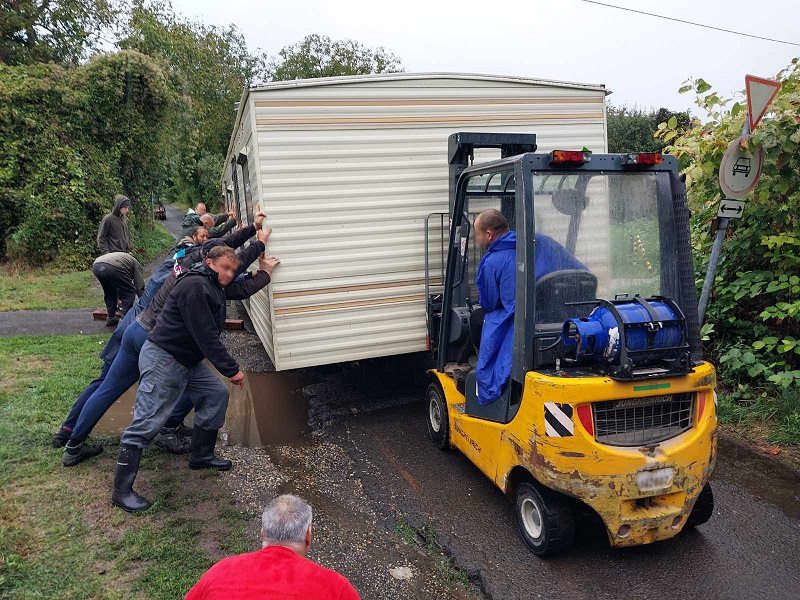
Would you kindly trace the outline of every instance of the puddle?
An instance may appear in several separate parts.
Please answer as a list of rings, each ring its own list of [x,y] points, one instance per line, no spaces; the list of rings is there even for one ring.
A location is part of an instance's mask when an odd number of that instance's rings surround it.
[[[291,444],[303,442],[308,431],[308,401],[300,391],[304,384],[302,375],[297,373],[246,373],[243,388],[228,385],[230,396],[223,433],[227,438],[227,443],[251,447],[259,447],[274,443]],[[109,435],[120,435],[132,420],[134,399],[137,386],[133,386],[108,410],[95,428],[95,433]],[[190,414],[187,425],[192,423]]]
[[[713,477],[744,487],[755,495],[780,508],[789,518],[800,519],[800,475],[790,468],[778,461],[760,455],[751,449],[721,437],[718,442],[719,446],[718,464]]]
[[[269,444],[292,444],[306,441],[308,413],[308,402],[300,390],[304,384],[304,378],[301,373],[289,372],[273,372],[271,373],[245,373],[245,381],[242,388],[229,385],[230,395],[224,430],[227,434],[228,443],[251,447],[259,447]]]
[[[133,413],[133,403],[135,398],[135,394],[138,386],[134,385],[125,392],[108,410],[94,428],[94,433],[99,434],[119,436],[132,421]]]

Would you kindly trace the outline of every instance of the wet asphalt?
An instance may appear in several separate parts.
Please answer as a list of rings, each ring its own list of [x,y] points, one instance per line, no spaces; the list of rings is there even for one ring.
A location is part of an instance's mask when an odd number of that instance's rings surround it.
[[[529,552],[516,531],[511,504],[494,485],[456,450],[441,452],[428,441],[421,402],[367,413],[361,413],[331,424],[324,434],[347,450],[362,480],[365,493],[381,508],[387,521],[401,517],[417,528],[432,531],[458,567],[467,572],[489,598],[603,599],[608,598],[645,599],[687,598],[726,599],[800,599],[800,474],[726,438],[720,440],[718,466],[712,482],[716,501],[715,514],[707,524],[668,541],[630,549],[610,549],[601,524],[584,518],[574,548],[553,558],[541,559]]]

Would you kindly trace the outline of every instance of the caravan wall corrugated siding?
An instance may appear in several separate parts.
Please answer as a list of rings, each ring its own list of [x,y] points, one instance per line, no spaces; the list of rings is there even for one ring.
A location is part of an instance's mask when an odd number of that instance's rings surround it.
[[[268,251],[282,259],[269,288],[253,297],[245,304],[258,334],[278,370],[311,366],[426,350],[424,279],[424,231],[427,214],[448,210],[447,142],[449,134],[460,131],[536,133],[540,150],[587,147],[596,152],[606,152],[605,91],[601,86],[586,87],[463,76],[396,77],[343,79],[333,84],[254,88],[244,96],[222,185],[233,201],[238,197],[243,221],[258,206],[267,213],[273,232]],[[475,161],[496,157],[485,153]]]

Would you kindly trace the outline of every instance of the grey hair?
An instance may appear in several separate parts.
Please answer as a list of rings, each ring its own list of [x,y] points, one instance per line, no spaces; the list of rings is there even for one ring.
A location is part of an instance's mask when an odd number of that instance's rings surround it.
[[[284,494],[273,499],[264,509],[262,517],[262,533],[264,544],[292,542],[300,543],[305,542],[307,530],[311,527],[313,517],[312,508],[305,500],[297,496],[289,494]]]
[[[200,220],[204,223],[204,226],[208,227],[208,225],[205,225],[205,221],[210,221],[211,226],[213,226],[214,222],[214,217],[209,213],[204,213],[204,214],[200,216]]]

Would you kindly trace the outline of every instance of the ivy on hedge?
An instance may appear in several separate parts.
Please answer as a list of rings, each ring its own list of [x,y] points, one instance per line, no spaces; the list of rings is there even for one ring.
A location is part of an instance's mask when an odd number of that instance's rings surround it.
[[[98,222],[110,208],[115,194],[124,193],[133,199],[134,223],[148,212],[151,192],[157,192],[163,177],[163,161],[159,151],[164,141],[164,123],[173,98],[162,70],[152,58],[133,50],[97,55],[79,67],[65,68],[51,63],[20,66],[0,66],[0,254],[36,265],[55,260],[70,266],[83,266],[96,254],[95,239]]]

